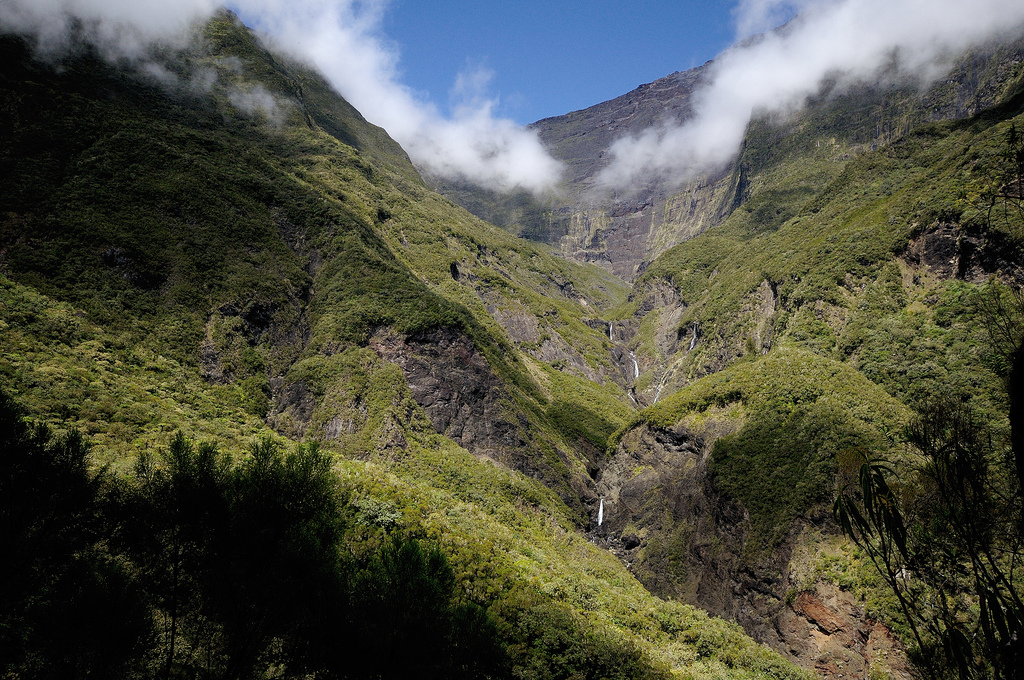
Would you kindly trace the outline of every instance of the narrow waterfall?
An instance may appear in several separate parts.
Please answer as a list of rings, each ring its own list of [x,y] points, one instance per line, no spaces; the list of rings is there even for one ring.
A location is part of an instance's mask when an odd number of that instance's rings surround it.
[[[608,336],[610,341],[614,342],[613,333],[613,323],[609,321],[608,328]]]
[[[633,352],[629,352],[630,356],[634,364],[634,380],[638,378],[640,373],[638,363]]]
[[[598,526],[601,526],[603,522],[603,509],[604,505],[603,498],[601,498],[600,501],[598,519]]]
[[[692,351],[697,343],[698,337],[697,330],[697,326],[695,323],[693,326],[693,335],[691,341],[689,345],[689,350]]]

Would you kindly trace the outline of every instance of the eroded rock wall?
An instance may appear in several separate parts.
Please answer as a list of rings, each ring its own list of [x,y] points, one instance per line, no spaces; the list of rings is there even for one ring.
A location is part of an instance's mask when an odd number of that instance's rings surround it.
[[[473,342],[459,331],[451,328],[440,328],[411,336],[403,336],[389,329],[380,331],[371,338],[370,347],[383,359],[401,369],[413,398],[425,413],[435,431],[448,437],[476,456],[513,469],[543,482],[555,491],[570,508],[580,512],[595,499],[594,483],[588,473],[591,464],[584,455],[545,439]]]
[[[869,618],[853,594],[826,582],[800,583],[792,577],[797,560],[806,552],[793,549],[807,541],[806,522],[796,523],[782,543],[769,553],[759,552],[748,544],[751,519],[741,504],[717,490],[707,471],[712,441],[735,430],[736,425],[728,420],[709,417],[698,433],[682,425],[669,430],[642,424],[625,434],[598,477],[597,490],[604,503],[603,525],[592,525],[593,536],[618,556],[653,593],[699,606],[718,616],[735,620],[755,639],[788,656],[792,661],[825,677],[846,680],[862,679],[882,670],[901,680],[913,677],[902,646],[882,623]]]

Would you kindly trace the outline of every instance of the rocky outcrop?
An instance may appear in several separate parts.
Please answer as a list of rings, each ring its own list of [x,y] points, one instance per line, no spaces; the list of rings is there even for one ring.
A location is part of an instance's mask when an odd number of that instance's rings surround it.
[[[582,512],[582,504],[595,497],[593,481],[587,473],[587,465],[575,451],[561,449],[550,441],[541,440],[542,434],[532,426],[527,414],[516,406],[516,400],[473,342],[457,329],[439,328],[411,336],[403,336],[390,329],[380,330],[370,340],[370,346],[378,356],[400,368],[415,402],[422,408],[435,431],[448,437],[476,456],[518,471],[543,482],[555,491],[570,508]]]
[[[592,536],[615,553],[652,592],[699,606],[716,615],[737,621],[753,638],[786,655],[796,663],[829,678],[859,680],[878,670],[888,672],[894,678],[912,678],[903,648],[884,625],[869,618],[852,594],[823,581],[804,586],[793,581],[795,547],[805,540],[801,525],[795,525],[783,543],[766,555],[748,546],[749,516],[740,504],[718,491],[707,473],[707,463],[714,440],[737,429],[737,421],[711,414],[696,431],[681,424],[669,430],[642,424],[626,433],[598,477],[597,487],[604,504],[603,524],[592,526]]]
[[[775,327],[775,317],[779,302],[778,295],[776,288],[771,282],[765,279],[755,292],[749,310],[752,321],[752,332],[750,336],[756,352],[760,354],[766,354],[771,348],[774,337]]]
[[[551,364],[560,363],[563,370],[569,371],[595,382],[602,383],[607,377],[617,381],[617,375],[609,376],[605,366],[601,365],[594,367],[553,328],[543,326],[536,315],[529,310],[525,305],[510,307],[506,300],[503,305],[495,301],[488,301],[487,295],[480,295],[485,301],[485,308],[502,327],[510,339],[524,351],[539,360]]]
[[[370,346],[380,357],[399,366],[402,370],[414,399],[423,409],[436,431],[450,438],[478,457],[500,460],[510,452],[523,449],[528,441],[528,423],[509,409],[510,396],[483,356],[469,339],[453,329],[439,329],[407,338],[389,330],[379,332],[370,339]]]
[[[694,603],[716,614],[740,620],[743,607],[733,592],[749,520],[743,508],[720,496],[707,479],[706,466],[710,448],[706,438],[682,426],[669,430],[642,425],[625,434],[597,480],[598,493],[605,499],[605,520],[597,532],[652,592]],[[735,426],[724,420],[707,424],[710,438],[729,432]],[[637,540],[632,548],[625,548],[625,536],[635,536]]]
[[[635,347],[642,371],[648,376],[637,389],[644,404],[656,403],[680,389],[693,380],[722,370],[741,356],[749,354],[767,354],[774,345],[780,300],[776,284],[766,279],[746,295],[736,315],[709,329],[696,322],[683,322],[688,306],[672,283],[664,278],[651,278],[636,287],[630,299],[636,306],[633,318],[621,328],[630,330],[631,336],[624,338],[626,343],[632,343],[638,328],[644,328],[644,333]]]
[[[949,74],[931,88],[925,97],[924,102],[929,120],[963,119],[995,104],[1004,96],[1007,88],[1019,77],[1024,59],[1024,40],[1019,39],[1005,44],[992,43],[978,47],[960,59]]]
[[[1006,281],[1024,283],[1024,259],[1019,248],[1010,242],[1006,235],[998,231],[981,229],[968,230],[955,223],[937,222],[923,229],[909,242],[902,255],[902,259],[913,267],[925,270],[941,279],[955,278],[978,284],[983,283],[990,277],[994,275]]]
[[[860,678],[875,677],[886,672],[894,680],[910,680],[916,676],[908,663],[903,648],[886,626],[867,617],[853,595],[831,584],[819,582],[813,588],[796,593],[789,605],[781,609],[775,620],[780,640],[788,647],[783,650],[792,660],[819,673],[826,678]]]

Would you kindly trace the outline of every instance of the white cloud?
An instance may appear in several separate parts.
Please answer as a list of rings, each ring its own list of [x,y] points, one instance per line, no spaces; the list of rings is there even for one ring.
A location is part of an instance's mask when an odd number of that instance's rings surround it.
[[[284,123],[287,110],[289,107],[287,102],[280,101],[260,84],[254,86],[235,87],[229,88],[228,97],[231,104],[237,109],[251,116],[262,115],[271,126],[279,127]]]
[[[736,39],[741,40],[751,36],[763,33],[781,25],[790,18],[798,14],[806,8],[813,5],[817,0],[740,0],[732,12],[736,27]]]
[[[612,162],[598,177],[599,186],[617,190],[644,181],[683,181],[710,166],[727,162],[736,152],[751,116],[758,112],[787,112],[802,106],[828,76],[849,82],[874,79],[879,69],[896,58],[902,72],[926,79],[942,73],[936,65],[974,44],[1021,27],[1024,22],[1024,2],[1012,0],[739,0],[735,13],[738,38],[753,34],[799,11],[800,15],[782,30],[742,44],[718,57],[710,69],[709,85],[694,95],[693,118],[683,125],[665,124],[617,142],[611,149]],[[380,31],[388,0],[235,0],[233,8],[291,52],[315,64],[356,108],[398,140],[420,167],[443,176],[464,178],[497,191],[523,188],[539,194],[557,184],[562,166],[551,158],[535,134],[495,115],[497,101],[486,95],[489,77],[485,68],[460,73],[452,92],[457,102],[450,117],[401,83],[398,51]],[[73,16],[87,36],[111,58],[140,58],[151,41],[180,39],[191,25],[215,12],[220,0],[0,0],[0,27],[34,35],[43,52],[66,48]],[[149,66],[148,76],[159,80],[170,76]]]
[[[221,4],[214,0],[0,0],[0,29],[31,35],[38,41],[38,48],[43,54],[60,52],[67,48],[72,22],[78,21],[87,38],[110,58],[135,57],[143,53],[148,44],[158,40],[165,41],[183,37],[193,22],[211,14]]]
[[[381,33],[381,21],[387,0],[239,0],[231,5],[243,18],[271,36],[281,47],[316,65],[348,100],[370,121],[385,128],[423,169],[448,177],[459,177],[500,192],[519,188],[538,193],[551,189],[560,179],[561,166],[547,153],[536,134],[494,114],[496,101],[483,95],[486,80],[478,73],[461,74],[455,89],[461,91],[461,102],[451,117],[443,116],[434,104],[418,97],[399,80],[397,51]],[[179,40],[195,22],[210,16],[221,3],[217,0],[0,0],[0,28],[34,35],[42,52],[57,52],[67,47],[73,17],[81,22],[86,35],[112,59],[140,57],[150,42]],[[147,66],[149,77],[162,76]]]
[[[803,13],[783,29],[722,53],[711,66],[707,85],[694,96],[693,117],[682,124],[666,124],[617,141],[611,148],[612,162],[598,177],[598,186],[615,191],[649,181],[682,182],[707,169],[727,162],[738,150],[750,118],[758,112],[790,112],[802,106],[808,97],[816,93],[826,78],[839,78],[840,82],[870,81],[895,60],[900,73],[927,80],[940,76],[956,54],[987,39],[1020,31],[1024,23],[1024,4],[1017,0],[806,0],[797,3],[782,0],[742,0],[737,18],[739,32],[757,29],[767,20],[778,19],[798,7]]]
[[[429,171],[447,177],[459,177],[488,188],[503,191],[519,188],[540,193],[556,185],[562,169],[544,148],[536,134],[493,114],[496,102],[481,95],[487,80],[486,72],[461,73],[453,90],[462,99],[452,117],[444,117],[432,103],[422,100],[400,82],[397,68],[398,56],[378,32],[384,7],[383,0],[332,2],[310,0],[300,3],[272,0],[246,0],[239,5],[245,15],[255,13],[260,23],[285,47],[312,60],[356,108],[370,121],[385,128],[406,150],[417,164]]]

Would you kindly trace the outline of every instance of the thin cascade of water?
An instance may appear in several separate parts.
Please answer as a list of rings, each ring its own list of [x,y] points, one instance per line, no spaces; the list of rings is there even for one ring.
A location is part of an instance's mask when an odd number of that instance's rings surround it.
[[[638,363],[633,352],[630,352],[630,356],[634,364],[634,380],[638,378],[640,373]]]
[[[600,500],[598,519],[598,526],[601,526],[603,522],[603,512],[604,502],[602,497]]]
[[[608,328],[608,332],[609,340],[614,342],[613,333],[613,323],[609,321]]]

